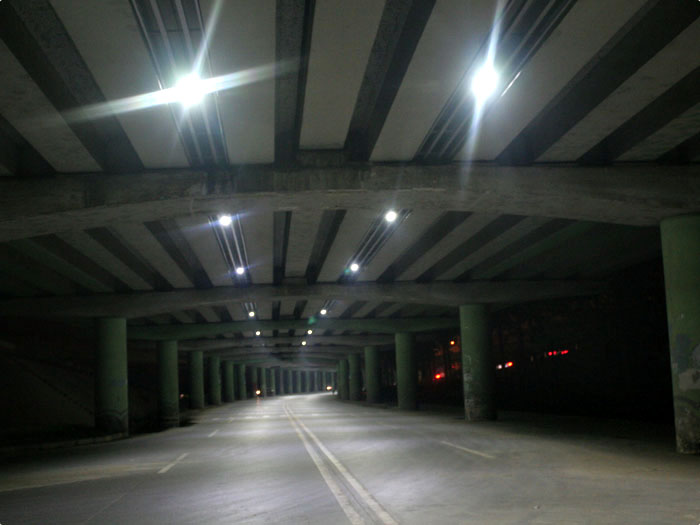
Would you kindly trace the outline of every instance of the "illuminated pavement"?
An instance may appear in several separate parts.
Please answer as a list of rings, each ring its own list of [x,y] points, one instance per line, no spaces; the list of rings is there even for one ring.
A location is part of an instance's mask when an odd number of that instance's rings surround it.
[[[0,465],[0,524],[59,523],[141,524],[152,523],[417,523],[700,523],[700,458],[675,454],[671,440],[642,433],[644,426],[624,428],[573,418],[531,417],[519,419],[508,415],[499,423],[468,424],[449,414],[411,413],[340,403],[329,394],[281,397],[235,403],[203,411],[196,425],[101,445],[90,446]]]

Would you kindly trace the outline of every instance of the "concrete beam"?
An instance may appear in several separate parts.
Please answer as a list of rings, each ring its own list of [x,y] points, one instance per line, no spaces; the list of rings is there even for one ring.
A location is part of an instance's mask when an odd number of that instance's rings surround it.
[[[376,333],[423,332],[459,327],[459,320],[455,318],[404,318],[402,319],[320,319],[310,326],[308,319],[277,321],[235,321],[231,322],[181,325],[135,326],[129,327],[128,334],[129,339],[158,340],[176,340],[195,339],[232,332],[262,330],[278,330],[301,329],[311,326],[315,329],[350,330]]]
[[[286,336],[276,337],[261,337],[237,339],[207,340],[183,342],[179,347],[180,351],[207,350],[216,350],[228,348],[263,348],[274,349],[276,344],[286,344],[301,347],[301,342],[306,340],[316,345],[344,345],[350,347],[360,346],[393,344],[393,337],[382,335],[353,335],[321,336],[313,335],[305,337],[290,337]],[[315,348],[311,344],[308,348]]]
[[[342,356],[353,353],[363,353],[363,347],[337,345],[335,346],[322,346],[291,347],[276,347],[254,348],[224,348],[216,350],[207,351],[205,355],[219,355],[223,358],[234,358],[239,355],[242,356],[264,356],[272,354],[278,355],[283,354],[288,354],[302,356],[320,353],[324,355],[328,354],[329,356],[337,354]]]
[[[700,211],[700,165],[678,166],[607,166],[603,167],[539,166],[516,167],[454,163],[447,165],[364,165],[322,169],[276,170],[269,167],[240,167],[217,173],[193,170],[153,171],[128,175],[86,174],[57,175],[49,180],[22,179],[3,181],[0,193],[0,242],[39,235],[111,225],[116,222],[151,221],[191,214],[206,214],[251,209],[263,210],[332,209],[384,209],[388,203],[400,209],[437,209],[566,218],[636,225],[656,225],[663,218]]]
[[[257,285],[246,287],[218,287],[206,289],[192,289],[163,292],[140,292],[128,294],[102,294],[90,296],[67,296],[14,299],[0,302],[0,315],[43,317],[115,317],[137,318],[234,302],[266,302],[282,300],[317,300],[370,301],[458,307],[466,302],[477,304],[512,303],[600,293],[604,286],[601,282],[552,281],[477,281],[464,283],[443,282],[421,283],[402,282],[385,284],[374,283],[326,284],[307,285],[303,284]]]

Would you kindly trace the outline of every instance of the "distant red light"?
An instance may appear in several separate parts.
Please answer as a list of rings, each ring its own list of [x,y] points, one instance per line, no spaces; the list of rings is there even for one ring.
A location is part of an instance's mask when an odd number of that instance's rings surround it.
[[[552,356],[553,354],[553,352],[551,351],[550,352],[549,351],[547,355],[549,356]]]
[[[510,361],[508,362],[506,362],[504,366],[505,368],[509,368],[514,366],[514,363]]]
[[[454,340],[451,340],[449,344],[451,345],[449,346],[454,346],[456,344]]]
[[[445,377],[445,374],[443,373],[438,373],[434,375],[435,380],[437,380],[441,379]]]
[[[569,350],[563,350],[559,353],[562,355],[568,354],[569,352]]]

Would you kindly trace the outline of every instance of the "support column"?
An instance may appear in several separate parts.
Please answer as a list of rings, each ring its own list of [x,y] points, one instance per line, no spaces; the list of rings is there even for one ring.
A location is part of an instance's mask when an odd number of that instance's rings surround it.
[[[265,368],[259,368],[260,385],[261,395],[263,397],[267,397],[267,369]]]
[[[380,370],[379,351],[377,347],[373,346],[368,346],[364,348],[365,364],[365,378],[367,398],[367,403],[379,403],[381,398],[380,393]]]
[[[463,305],[459,307],[460,317],[461,350],[462,360],[463,394],[464,399],[465,417],[466,421],[475,421],[496,419],[495,390],[495,373],[490,352],[490,344],[487,309],[485,305]]]
[[[217,356],[212,356],[208,358],[209,394],[209,402],[213,405],[221,405],[221,385],[220,362],[220,358]]]
[[[316,375],[316,390],[319,391],[323,391],[325,390],[325,386],[322,377],[322,372],[317,370]]]
[[[235,368],[237,371],[237,379],[238,379],[236,384],[238,388],[238,399],[243,400],[247,399],[246,369],[246,364],[236,364]]]
[[[299,393],[300,389],[300,382],[299,371],[297,370],[293,370],[292,373],[292,393]]]
[[[308,391],[313,393],[316,389],[315,372],[313,371],[309,371],[308,374]]]
[[[355,353],[348,355],[349,375],[349,399],[352,401],[359,401],[361,398],[361,382],[360,359],[359,354]]]
[[[95,384],[95,425],[97,429],[109,433],[128,433],[128,390],[126,318],[102,318],[97,320],[97,342]]]
[[[307,370],[300,371],[300,392],[305,394],[308,390],[308,379],[307,372]]]
[[[276,373],[276,369],[271,368],[270,370],[269,368],[270,374],[270,390],[272,396],[276,395],[276,379],[275,375]]]
[[[661,222],[661,233],[670,351],[671,371],[677,451],[681,453],[700,454],[700,215],[667,218]]]
[[[223,401],[227,403],[233,402],[235,398],[234,391],[234,366],[233,362],[228,360],[224,360],[222,368],[223,376]]]
[[[287,395],[293,393],[291,374],[291,370],[289,369],[284,369],[283,372],[284,380],[283,378],[285,393]]]
[[[190,389],[190,408],[195,409],[201,409],[205,406],[204,383],[203,356],[202,351],[191,351],[189,354],[189,367]]]
[[[179,401],[178,368],[178,354],[177,341],[159,341],[157,345],[158,377],[158,401],[159,423],[161,428],[170,428],[179,426]]]
[[[405,410],[417,410],[417,373],[416,364],[413,346],[413,335],[410,333],[395,333],[395,340],[397,386],[398,408]]]
[[[348,360],[340,360],[338,363],[338,392],[340,400],[349,400],[348,372]]]

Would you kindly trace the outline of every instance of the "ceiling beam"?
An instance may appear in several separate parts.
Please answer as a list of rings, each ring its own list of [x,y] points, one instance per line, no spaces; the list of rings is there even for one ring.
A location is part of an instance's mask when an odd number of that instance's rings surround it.
[[[363,348],[354,346],[339,346],[321,346],[299,347],[276,347],[254,348],[232,348],[207,351],[205,355],[216,355],[229,357],[242,356],[248,356],[289,355],[301,357],[314,355],[318,355],[326,357],[341,357],[350,354],[363,353]]]
[[[382,284],[374,283],[327,284],[306,285],[302,284],[256,285],[245,287],[226,286],[199,290],[195,289],[155,292],[139,292],[127,294],[103,294],[88,296],[71,296],[12,299],[0,302],[0,314],[17,316],[44,317],[115,317],[140,318],[190,309],[236,302],[265,302],[281,300],[320,300],[371,301],[456,307],[463,304],[480,303],[514,303],[555,298],[588,295],[594,295],[604,289],[604,284],[599,282],[554,281],[478,281],[464,283],[442,282],[418,283],[403,282]]]
[[[250,348],[265,347],[273,349],[275,344],[287,344],[301,346],[302,340],[313,340],[314,344],[330,345],[335,344],[351,347],[362,347],[366,346],[394,344],[394,336],[375,334],[373,335],[354,335],[320,336],[315,335],[306,337],[261,337],[237,339],[191,341],[180,343],[178,347],[181,351],[204,350],[216,350],[226,348]]]
[[[130,326],[127,331],[128,339],[159,340],[177,340],[196,339],[233,332],[260,330],[272,330],[303,329],[311,326],[315,329],[351,330],[363,332],[380,333],[415,332],[426,332],[453,328],[459,326],[459,319],[451,318],[356,319],[319,319],[311,324],[309,319],[270,321],[238,321],[222,323],[193,324],[183,325]]]
[[[120,176],[101,174],[57,175],[48,180],[19,179],[4,180],[0,198],[0,242],[44,234],[108,226],[118,222],[143,222],[193,214],[211,214],[250,209],[264,210],[333,209],[384,209],[388,202],[401,209],[434,209],[552,217],[636,225],[657,225],[662,218],[700,211],[700,165],[674,166],[629,165],[588,167],[572,166],[528,166],[519,167],[454,163],[447,165],[370,165],[285,171],[262,167],[242,167],[211,174],[195,170],[152,171]]]

